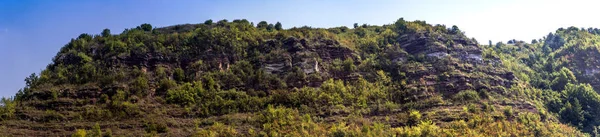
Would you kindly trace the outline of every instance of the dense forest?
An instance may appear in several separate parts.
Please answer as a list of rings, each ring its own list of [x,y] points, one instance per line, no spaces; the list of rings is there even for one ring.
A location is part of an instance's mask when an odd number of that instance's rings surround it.
[[[431,136],[600,136],[600,94],[600,60],[600,30],[593,28],[562,28],[539,39],[535,39],[528,43],[521,40],[484,44],[466,36],[457,26],[432,25],[422,21],[406,21],[401,18],[394,22],[381,26],[355,23],[353,27],[315,28],[305,26],[286,29],[278,21],[274,24],[263,21],[256,24],[243,19],[235,20],[206,21],[199,24],[187,24],[156,28],[147,23],[116,34],[107,29],[98,34],[81,34],[62,47],[47,68],[24,79],[26,84],[14,97],[0,100],[0,136],[211,136],[227,137],[240,136],[397,136],[406,137]]]

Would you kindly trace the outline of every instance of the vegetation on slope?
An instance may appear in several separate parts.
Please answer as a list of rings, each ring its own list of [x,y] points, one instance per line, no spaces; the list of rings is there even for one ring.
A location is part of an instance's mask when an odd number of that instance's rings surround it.
[[[546,61],[559,54],[539,55],[543,52],[560,52],[552,48],[547,50],[548,40],[535,44],[517,44],[507,45],[500,43],[495,46],[481,46],[473,39],[468,39],[457,26],[430,25],[423,21],[405,21],[401,18],[392,24],[380,26],[355,24],[354,28],[338,27],[325,29],[306,27],[283,29],[281,23],[271,24],[260,22],[255,26],[246,20],[218,21],[209,20],[201,24],[188,24],[157,28],[145,23],[114,36],[107,28],[99,35],[82,34],[63,47],[46,69],[25,79],[26,85],[13,99],[4,99],[0,117],[0,133],[13,135],[46,136],[69,135],[98,136],[102,135],[231,136],[586,136],[576,128],[594,134],[596,110],[589,106],[599,101],[597,93],[588,85],[578,83],[579,78],[566,67],[559,72],[543,74],[537,72],[549,72]]]

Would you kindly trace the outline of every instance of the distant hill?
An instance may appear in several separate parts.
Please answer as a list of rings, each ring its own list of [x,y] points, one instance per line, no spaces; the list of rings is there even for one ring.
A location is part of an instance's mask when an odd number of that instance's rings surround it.
[[[11,99],[3,99],[0,109],[0,134],[18,136],[66,136],[73,135],[98,136],[317,136],[594,136],[600,123],[600,110],[594,107],[600,105],[600,96],[593,89],[598,89],[600,65],[596,41],[600,40],[595,30],[562,29],[532,45],[517,40],[510,44],[482,45],[465,35],[457,26],[431,25],[423,21],[406,21],[401,18],[394,23],[381,26],[355,24],[354,27],[316,28],[306,27],[283,29],[281,23],[270,24],[266,22],[252,23],[246,20],[218,21],[209,20],[201,24],[188,24],[157,28],[145,23],[114,36],[107,28],[98,35],[82,34],[64,46],[44,70],[25,79],[26,86]]]

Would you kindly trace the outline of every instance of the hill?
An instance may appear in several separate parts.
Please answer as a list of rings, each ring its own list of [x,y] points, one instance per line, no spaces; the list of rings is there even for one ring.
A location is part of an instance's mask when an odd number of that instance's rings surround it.
[[[188,24],[157,28],[145,23],[114,36],[107,28],[99,35],[82,34],[64,46],[44,70],[25,79],[26,86],[11,99],[3,99],[0,114],[0,134],[19,136],[61,136],[86,134],[90,136],[111,135],[136,136],[585,136],[596,132],[597,122],[595,104],[600,102],[600,98],[591,86],[585,84],[594,80],[584,80],[579,70],[584,68],[577,62],[562,63],[564,70],[554,60],[572,56],[565,53],[569,46],[563,37],[559,39],[547,38],[543,42],[534,44],[519,43],[513,44],[482,45],[466,36],[457,26],[431,25],[423,21],[406,21],[401,18],[394,23],[380,26],[355,24],[354,27],[316,28],[306,27],[283,29],[281,23],[271,24],[260,22],[256,25],[246,20],[218,21],[209,20],[201,24]],[[587,52],[573,52],[584,59]],[[566,37],[568,33],[558,30],[558,35]],[[593,74],[595,69],[587,67]]]

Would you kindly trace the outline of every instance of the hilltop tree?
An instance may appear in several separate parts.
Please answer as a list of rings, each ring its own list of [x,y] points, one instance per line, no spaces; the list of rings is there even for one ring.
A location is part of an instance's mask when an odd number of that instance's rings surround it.
[[[507,44],[514,44],[516,43],[512,40],[508,40]]]
[[[111,36],[111,33],[109,29],[107,28],[103,30],[101,34],[101,36],[106,37],[107,37]]]
[[[278,21],[275,25],[275,29],[278,30],[282,30],[282,24],[279,22]]]
[[[152,31],[153,28],[151,24],[143,23],[145,24],[140,25],[140,27],[139,28],[145,31]]]
[[[461,31],[456,25],[453,25],[450,31],[450,33],[454,34],[458,34],[462,32]]]
[[[265,21],[260,21],[257,25],[256,27],[260,29],[266,29],[267,28],[269,24]]]
[[[406,22],[403,18],[401,18],[397,20],[394,24],[395,27],[398,32],[403,32],[407,29]]]
[[[359,27],[358,23],[354,23],[353,26],[354,30],[355,29]]]
[[[203,23],[206,25],[212,25],[213,24],[213,20],[211,19],[207,20]]]
[[[217,22],[218,27],[219,26],[225,26],[228,22],[228,20],[226,19],[224,19]]]
[[[269,24],[266,28],[268,31],[272,31],[274,29],[274,25],[273,24]]]

